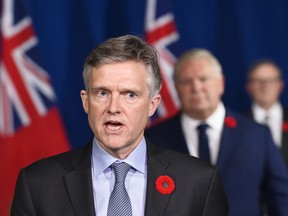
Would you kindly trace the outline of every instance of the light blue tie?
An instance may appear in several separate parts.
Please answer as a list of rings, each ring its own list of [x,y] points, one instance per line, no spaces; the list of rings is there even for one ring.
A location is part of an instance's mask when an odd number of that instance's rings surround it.
[[[124,162],[120,162],[122,163],[114,163],[112,166],[113,169],[115,174],[115,181],[114,188],[110,196],[109,201],[108,207],[107,216],[132,216],[132,208],[130,199],[125,187],[125,179],[127,174],[130,169],[130,165]]]

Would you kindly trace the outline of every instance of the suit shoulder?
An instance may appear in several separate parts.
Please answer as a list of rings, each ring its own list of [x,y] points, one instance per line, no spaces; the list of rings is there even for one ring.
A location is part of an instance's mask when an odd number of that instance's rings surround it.
[[[197,167],[204,168],[213,169],[216,167],[209,163],[196,157],[192,156],[191,155],[176,151],[172,150],[167,150],[165,154],[167,158],[168,158],[172,161],[180,166],[186,165],[191,166],[199,166]]]
[[[238,127],[245,127],[247,132],[250,129],[255,130],[266,130],[264,129],[268,127],[255,121],[248,116],[229,110],[228,112],[227,110],[227,115],[232,116],[236,119]]]
[[[168,130],[172,128],[172,129],[175,128],[170,126],[173,126],[178,125],[180,122],[180,114],[178,114],[176,115],[171,117],[163,121],[151,126],[147,128],[146,128],[145,132],[148,133],[150,133],[154,131],[164,131]]]
[[[91,146],[87,145],[78,149],[74,149],[66,152],[55,155],[45,158],[39,160],[23,168],[24,169],[26,173],[33,174],[38,174],[45,176],[45,174],[49,175],[53,174],[56,175],[61,172],[61,174],[66,171],[68,172],[76,166],[80,161],[84,161],[90,158],[89,155],[90,150]]]
[[[194,172],[197,171],[195,172],[209,171],[214,172],[216,167],[205,161],[185,153],[183,153],[176,151],[164,148],[153,146],[154,150],[153,149],[154,153],[156,152],[157,158],[157,160],[165,166],[165,165],[170,164],[174,169],[179,171],[180,172],[190,170]]]

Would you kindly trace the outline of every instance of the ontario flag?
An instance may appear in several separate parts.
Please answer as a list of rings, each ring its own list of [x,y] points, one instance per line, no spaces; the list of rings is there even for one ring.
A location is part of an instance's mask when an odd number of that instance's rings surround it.
[[[37,50],[37,38],[33,29],[32,21],[25,11],[24,1],[2,0],[0,7],[1,26],[0,39],[0,140],[0,215],[3,216],[9,215],[9,211],[19,170],[23,167],[39,159],[69,150],[70,146],[56,105],[56,98],[49,75],[39,64]]]
[[[158,108],[156,112],[150,120],[148,127],[154,124],[156,124],[176,114],[179,110],[180,103],[174,86],[173,75],[174,65],[177,58],[175,56],[170,50],[169,47],[179,39],[179,35],[177,31],[173,13],[172,14],[171,6],[167,0],[147,0],[146,10],[145,27],[145,40],[150,44],[154,46],[158,52],[158,57],[162,78],[163,79],[161,92],[160,92],[162,99],[161,103]]]

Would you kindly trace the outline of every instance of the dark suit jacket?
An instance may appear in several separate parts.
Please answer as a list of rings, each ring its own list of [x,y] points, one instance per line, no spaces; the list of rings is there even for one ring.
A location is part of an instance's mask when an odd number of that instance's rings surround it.
[[[280,150],[283,156],[287,166],[288,168],[288,131],[286,130],[282,130],[282,135],[281,146]],[[283,124],[288,124],[288,111],[286,110],[284,110],[283,117]],[[254,119],[253,117],[253,113],[251,109],[250,111],[245,114],[252,119]]]
[[[163,150],[149,144],[148,151],[148,170],[145,215],[150,216],[170,215],[171,216],[191,216],[223,216],[227,215],[227,207],[226,198],[219,178],[219,174],[216,168],[193,157],[168,150]],[[33,216],[37,215],[46,216],[71,216],[75,215],[89,216],[95,215],[92,187],[91,172],[91,150],[92,142],[90,144],[81,149],[48,158],[35,163],[21,170],[17,183],[16,190],[11,210],[12,216]],[[168,175],[174,180],[176,188],[170,195],[163,195],[156,190],[155,183],[156,179],[162,175]]]
[[[243,116],[237,114],[228,110],[226,115],[234,118],[237,123],[236,127],[230,127],[226,125],[224,127],[220,145],[220,150],[218,157],[217,165],[220,171],[222,182],[228,199],[229,207],[229,216],[259,216],[261,211],[259,202],[261,187],[265,187],[268,192],[270,216],[288,216],[288,177],[284,162],[273,141],[268,127],[261,125]],[[189,154],[180,121],[180,113],[174,117],[160,124],[148,129],[145,133],[146,138],[164,147]]]

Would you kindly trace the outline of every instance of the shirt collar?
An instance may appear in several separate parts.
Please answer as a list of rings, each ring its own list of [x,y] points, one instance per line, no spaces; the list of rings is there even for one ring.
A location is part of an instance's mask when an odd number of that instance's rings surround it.
[[[212,128],[216,130],[222,131],[220,130],[222,129],[225,116],[225,108],[222,102],[220,102],[217,107],[215,111],[207,118],[206,123]]]
[[[144,138],[144,136],[138,145],[128,156],[128,157],[123,160],[119,160],[119,159],[114,157],[107,152],[100,146],[95,137],[94,137],[93,141],[92,152],[92,170],[93,176],[96,176],[100,174],[110,167],[110,165],[114,163],[115,161],[124,162],[128,163],[129,165],[138,171],[145,174],[146,170],[145,168],[147,163],[146,156],[146,142]]]
[[[221,130],[222,128],[225,116],[225,108],[222,102],[219,102],[219,103],[216,109],[205,121],[209,126],[211,128],[217,130]],[[184,122],[194,128],[196,128],[199,124],[203,122],[192,118],[190,117],[185,113],[183,113],[181,117]],[[221,124],[218,123],[221,122]]]
[[[253,104],[252,107],[253,115],[254,115],[256,120],[260,121],[264,119],[267,115],[268,113],[270,117],[280,115],[278,114],[282,112],[282,108],[279,102],[277,102],[268,110],[264,109],[258,105],[257,104]]]

